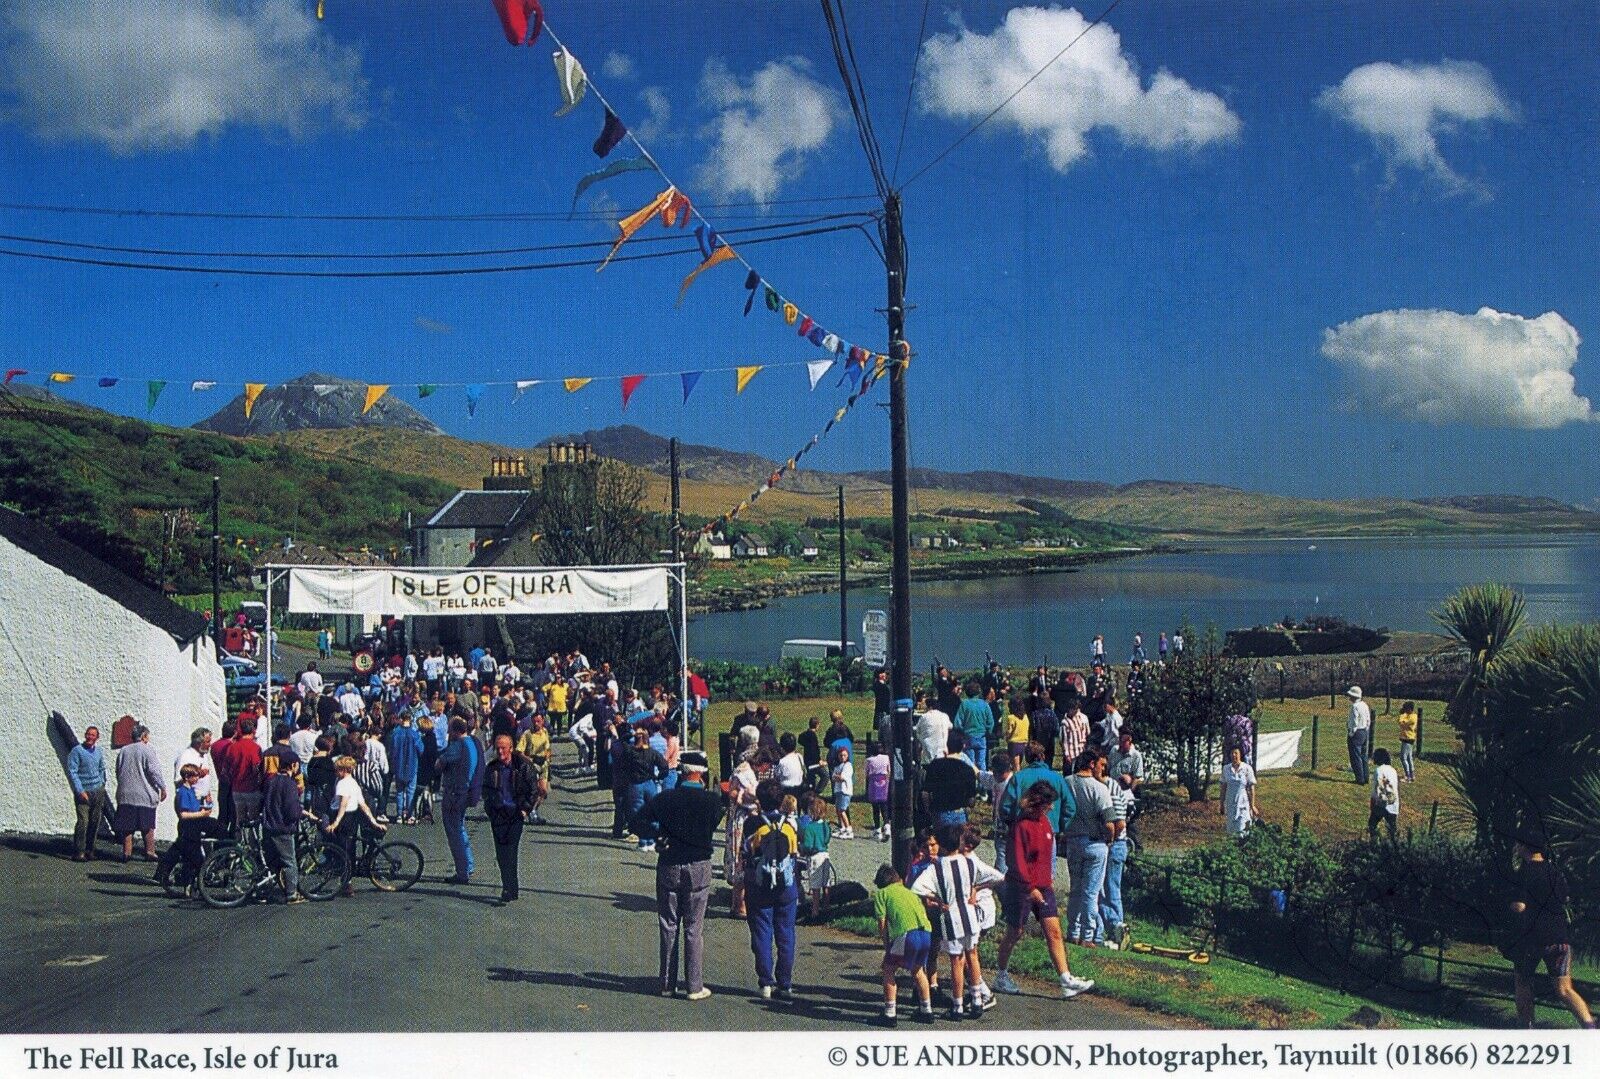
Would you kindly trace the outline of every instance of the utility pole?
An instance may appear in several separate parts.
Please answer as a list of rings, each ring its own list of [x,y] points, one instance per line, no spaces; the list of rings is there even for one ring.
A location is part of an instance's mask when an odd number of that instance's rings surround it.
[[[212,526],[211,546],[212,606],[212,632],[215,646],[220,657],[222,650],[222,619],[220,553],[220,477],[212,476],[211,510]]]
[[[681,515],[681,500],[679,458],[679,440],[674,436],[669,443],[669,451],[671,494],[671,543],[673,562],[683,562]]]
[[[849,633],[848,626],[848,601],[846,531],[845,518],[845,490],[842,484],[837,487],[838,505],[837,530],[839,565],[839,583],[840,605],[839,620],[840,638],[840,678],[842,687],[849,671],[850,659],[848,652]]]
[[[912,751],[912,648],[909,549],[909,464],[906,381],[909,353],[904,337],[905,250],[899,193],[891,192],[885,200],[885,252],[887,269],[890,397],[892,549],[890,638],[891,686],[894,699],[893,724],[896,764],[892,791],[893,863],[903,874],[911,861],[914,836],[915,775]]]

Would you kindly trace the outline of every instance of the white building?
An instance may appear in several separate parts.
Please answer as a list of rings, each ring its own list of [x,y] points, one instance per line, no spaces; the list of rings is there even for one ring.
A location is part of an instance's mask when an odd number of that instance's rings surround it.
[[[99,726],[113,801],[115,797],[115,751],[111,747],[112,724],[126,713],[151,728],[151,743],[162,762],[174,762],[197,726],[219,731],[225,715],[225,682],[203,619],[66,541],[45,526],[5,508],[0,508],[0,831],[70,836],[76,818],[64,764],[69,747],[52,731],[51,712],[60,712],[80,738],[87,725]],[[158,832],[163,838],[175,838],[177,824],[170,797],[158,810]]]

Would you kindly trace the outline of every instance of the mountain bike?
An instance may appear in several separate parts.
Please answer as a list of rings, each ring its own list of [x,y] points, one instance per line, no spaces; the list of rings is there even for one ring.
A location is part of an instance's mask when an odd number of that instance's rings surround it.
[[[415,844],[402,840],[379,841],[384,834],[363,826],[360,830],[360,846],[354,865],[350,867],[351,874],[364,873],[379,890],[394,892],[407,890],[420,879],[424,871],[424,859],[421,849]]]
[[[210,906],[223,909],[239,907],[257,896],[266,898],[268,886],[282,890],[279,873],[271,869],[263,852],[260,825],[256,822],[241,829],[239,841],[233,845],[220,847],[210,854],[200,868],[198,883],[201,898]],[[303,820],[296,833],[296,847],[299,872],[299,892],[308,899],[319,901],[331,900],[338,892],[346,877],[349,864],[343,850],[317,836]]]
[[[187,898],[197,893],[198,867],[192,867],[183,862],[174,850],[168,850],[158,864],[155,879],[169,897],[176,899]],[[217,838],[206,836],[201,839],[202,861],[220,847],[232,845],[235,841],[230,837]]]

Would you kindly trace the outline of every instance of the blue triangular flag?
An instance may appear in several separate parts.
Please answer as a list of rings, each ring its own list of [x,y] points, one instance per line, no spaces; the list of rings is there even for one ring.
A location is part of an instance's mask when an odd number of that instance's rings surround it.
[[[98,381],[98,386],[102,388],[109,388],[114,386],[118,383],[119,379],[115,377],[101,377]]]
[[[752,309],[757,287],[761,284],[761,278],[754,269],[748,272],[744,287],[750,292],[744,307],[744,315],[748,316]]]
[[[485,384],[473,384],[466,387],[467,405],[469,416],[474,416],[480,399],[485,389]]]
[[[681,373],[683,400],[686,403],[692,391],[699,380],[703,372],[697,371],[691,371]]]

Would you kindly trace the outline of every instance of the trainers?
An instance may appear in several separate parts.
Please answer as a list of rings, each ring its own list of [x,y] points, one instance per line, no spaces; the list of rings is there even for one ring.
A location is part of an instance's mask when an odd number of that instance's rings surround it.
[[[933,1024],[936,1020],[936,1016],[931,1006],[924,1008],[919,1008],[915,1015],[915,1020],[920,1023],[927,1024]]]
[[[880,1025],[891,1028],[896,1027],[898,1019],[897,1012],[886,1009],[880,1015],[878,1020]]]
[[[995,979],[993,985],[993,989],[998,992],[1013,995],[1021,994],[1022,989],[1006,971],[1001,971]]]
[[[777,988],[773,994],[773,998],[778,1001],[784,1003],[790,1003],[795,999],[792,988]]]
[[[306,896],[297,892],[286,899],[286,905],[294,905],[306,902]]]
[[[1108,939],[1100,943],[1102,944],[1100,945],[1109,950],[1120,950],[1120,946],[1117,940],[1113,939]]]
[[[996,1006],[997,1002],[995,995],[991,992],[986,992],[979,995],[976,999],[977,1007],[984,1011],[990,1010]]]
[[[1078,978],[1069,974],[1062,977],[1060,984],[1064,999],[1069,999],[1092,988],[1094,984],[1092,980]]]
[[[690,1001],[701,1001],[712,997],[712,992],[709,988],[703,987],[701,989],[687,994],[686,999]]]
[[[963,1009],[958,1006],[954,1006],[947,1012],[946,1017],[949,1021],[960,1022],[965,1021],[967,1017]]]
[[[770,1000],[773,996],[773,986],[760,986],[760,997],[764,1000]]]

